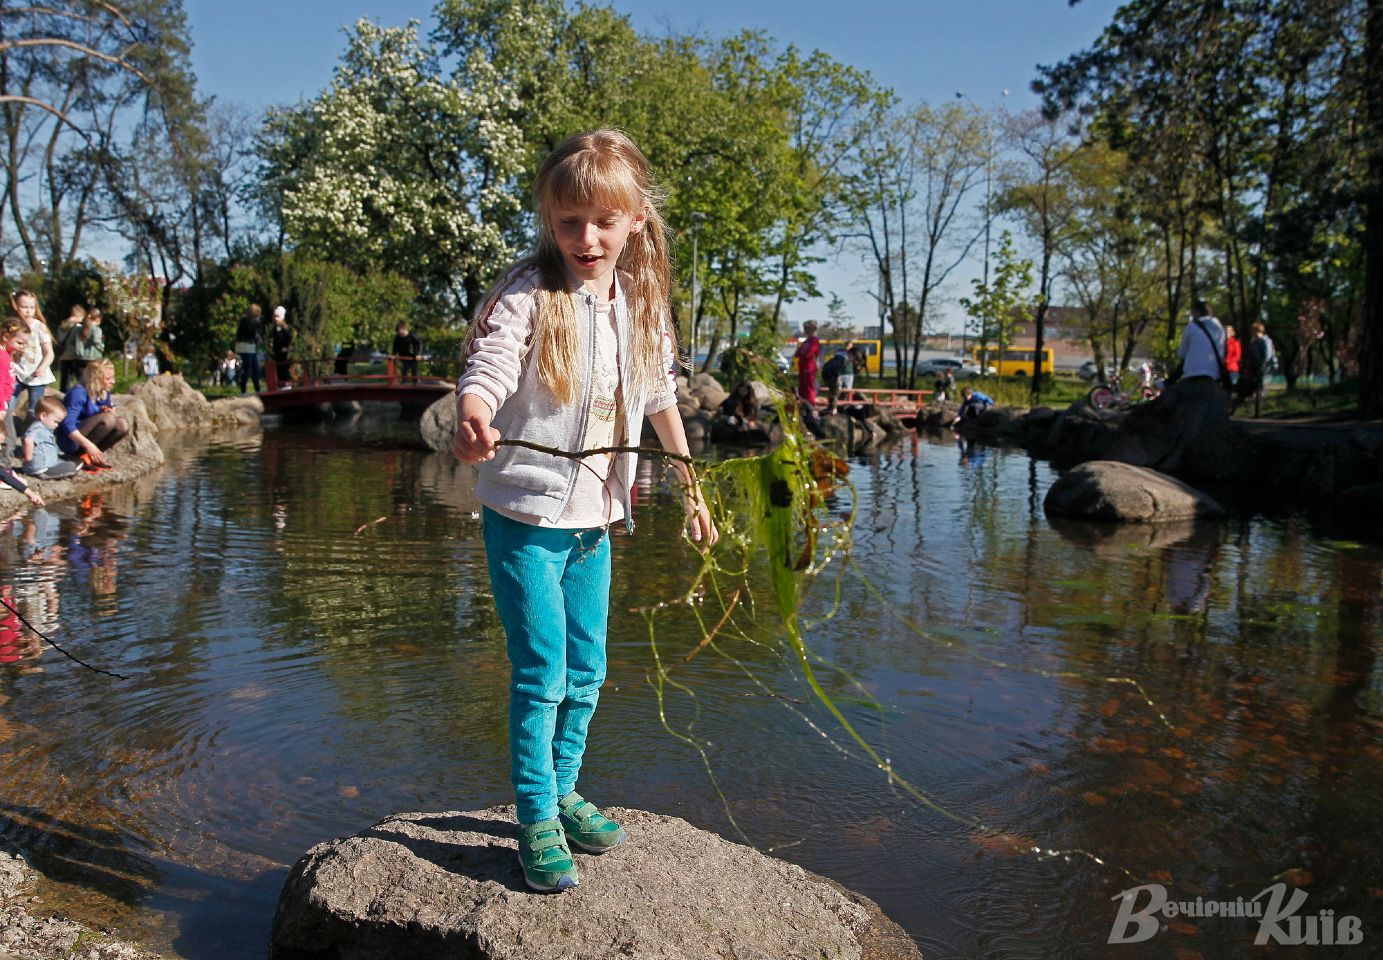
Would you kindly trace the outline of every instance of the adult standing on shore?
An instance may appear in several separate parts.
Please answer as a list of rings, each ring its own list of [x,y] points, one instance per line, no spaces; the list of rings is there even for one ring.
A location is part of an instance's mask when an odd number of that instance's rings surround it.
[[[55,359],[52,333],[43,317],[35,293],[21,289],[14,297],[13,306],[28,330],[28,341],[26,350],[14,363],[15,387],[13,397],[3,398],[13,406],[22,392],[28,390],[28,411],[32,413],[47,384],[54,382],[55,378],[51,369]]]
[[[261,390],[259,367],[259,357],[262,310],[258,304],[252,304],[240,319],[236,334],[235,351],[240,361],[240,369],[238,383],[241,395],[246,392],[247,382],[252,379],[256,394]]]
[[[291,378],[290,374],[289,351],[293,338],[293,331],[286,323],[286,308],[280,305],[275,308],[273,315],[273,324],[270,334],[270,342],[272,357],[275,364],[276,381],[280,387],[288,386]]]
[[[851,398],[850,393],[854,387],[855,375],[862,365],[859,348],[853,339],[847,339],[844,345],[845,367],[838,379],[838,388],[840,396],[848,402]]]
[[[75,341],[77,333],[85,322],[87,311],[81,304],[74,304],[70,309],[69,317],[61,324],[55,338],[61,390],[65,393],[72,383],[79,375],[76,365]]]
[[[1181,379],[1189,381],[1206,379],[1219,380],[1225,368],[1225,331],[1220,321],[1213,316],[1206,301],[1196,300],[1193,306],[1193,318],[1182,331],[1177,353],[1182,371]]]
[[[1237,336],[1234,326],[1225,324],[1225,366],[1229,374],[1231,384],[1237,385],[1241,368],[1242,344]]]
[[[73,317],[80,316],[79,323],[60,338],[60,387],[64,394],[70,389],[73,384],[79,382],[84,368],[89,362],[103,358],[105,348],[102,327],[102,315],[99,309],[84,311],[79,307],[73,307]]]
[[[1236,390],[1236,401],[1241,402],[1252,396],[1260,395],[1269,371],[1270,364],[1275,354],[1275,348],[1267,334],[1265,325],[1260,322],[1251,326],[1251,338],[1243,353],[1241,373]]]
[[[817,325],[816,321],[807,321],[803,326],[804,338],[797,348],[794,355],[798,365],[798,397],[814,408],[817,396],[817,387],[816,383],[821,347],[820,340],[816,337]]]
[[[419,357],[421,353],[421,344],[419,338],[411,332],[406,322],[400,322],[397,326],[391,352],[400,362],[400,376],[411,376],[416,382],[419,366]]]

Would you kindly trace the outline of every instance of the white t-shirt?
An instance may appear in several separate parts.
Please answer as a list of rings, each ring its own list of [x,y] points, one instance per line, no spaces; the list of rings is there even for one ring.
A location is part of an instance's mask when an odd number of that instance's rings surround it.
[[[620,445],[625,441],[619,431],[624,408],[620,376],[620,363],[617,319],[610,301],[596,304],[596,358],[587,430],[581,449],[592,449]],[[625,515],[618,478],[612,469],[615,459],[613,454],[597,454],[582,459],[571,499],[563,512],[554,522],[542,517],[491,506],[497,512],[512,519],[538,526],[565,529],[585,529],[602,526],[624,519]]]
[[[1178,358],[1183,361],[1183,377],[1208,377],[1216,380],[1220,377],[1222,364],[1225,354],[1225,336],[1223,327],[1218,319],[1211,317],[1203,317],[1189,323],[1183,330],[1178,348]]]
[[[42,377],[36,378],[31,376],[41,363],[43,358],[43,344],[47,343],[51,349],[53,338],[46,323],[36,318],[29,322],[29,338],[25,352],[14,363],[14,371],[16,382],[31,386],[45,385],[54,382],[56,378],[53,373],[51,364]]]

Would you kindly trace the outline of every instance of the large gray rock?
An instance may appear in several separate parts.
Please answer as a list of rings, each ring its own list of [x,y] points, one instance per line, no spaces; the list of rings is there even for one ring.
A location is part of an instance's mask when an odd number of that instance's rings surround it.
[[[210,402],[210,419],[212,423],[232,426],[251,425],[259,425],[264,411],[264,405],[258,396],[251,394],[222,398]]]
[[[941,430],[950,426],[958,413],[958,405],[945,401],[932,401],[919,409],[916,416],[915,427],[920,430]]]
[[[1117,437],[1121,413],[1095,409],[1083,401],[1078,401],[1060,413],[1052,423],[1045,440],[1045,449],[1053,464],[1059,468],[1064,468],[1088,461],[1102,459]]]
[[[869,420],[860,420],[844,414],[823,414],[820,418],[822,439],[834,443],[837,447],[838,451],[846,455],[855,455],[867,452],[884,439],[887,435],[883,428]]]
[[[1229,398],[1217,381],[1199,378],[1172,383],[1155,401],[1133,407],[1119,424],[1117,435],[1102,458],[1169,472],[1179,472],[1184,469],[1187,453],[1201,434],[1230,421]]]
[[[457,400],[453,395],[447,395],[434,402],[424,411],[420,420],[420,433],[425,444],[434,451],[449,451],[455,429]]]
[[[1046,512],[1053,515],[1096,520],[1143,523],[1191,520],[1219,516],[1225,511],[1214,499],[1182,482],[1153,470],[1113,461],[1090,461],[1074,468],[1061,476],[1050,488],[1044,502]]]
[[[692,378],[690,384],[690,394],[699,404],[703,410],[715,412],[728,397],[730,393],[710,374],[699,373]]]
[[[695,441],[704,441],[710,437],[712,426],[712,418],[703,412],[695,411],[690,413],[683,413],[683,424],[685,436],[689,443]]]
[[[867,960],[921,960],[915,944],[871,902],[792,865],[694,828],[678,818],[631,810],[608,811],[628,828],[630,842],[600,857],[577,854],[582,883],[575,889],[559,895],[529,893],[517,865],[512,806],[473,812],[393,815],[356,836],[315,846],[294,868],[281,895],[271,934],[270,960],[382,960],[386,958],[491,958],[495,960],[591,960],[595,958],[776,960],[840,958]]]
[[[166,373],[134,384],[130,390],[131,395],[139,398],[143,403],[153,424],[159,431],[172,430],[203,429],[211,424],[211,405],[201,392],[190,387],[181,376]]]

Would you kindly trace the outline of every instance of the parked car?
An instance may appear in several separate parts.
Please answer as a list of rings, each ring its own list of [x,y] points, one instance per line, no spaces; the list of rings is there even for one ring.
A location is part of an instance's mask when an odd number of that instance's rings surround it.
[[[1076,373],[1082,380],[1091,381],[1102,379],[1099,367],[1093,359],[1083,362]]]
[[[943,357],[926,360],[918,364],[917,370],[918,376],[936,376],[948,371],[952,373],[956,380],[960,380],[978,376],[980,372],[977,365],[967,360]]]

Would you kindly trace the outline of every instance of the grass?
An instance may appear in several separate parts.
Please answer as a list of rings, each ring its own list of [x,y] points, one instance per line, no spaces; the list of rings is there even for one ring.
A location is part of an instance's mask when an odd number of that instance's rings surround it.
[[[1264,419],[1297,420],[1323,420],[1350,419],[1357,415],[1359,395],[1358,381],[1352,379],[1330,384],[1306,384],[1300,381],[1296,389],[1290,390],[1281,382],[1270,383],[1261,400],[1258,417]],[[1253,416],[1253,405],[1251,399],[1238,407],[1238,416]]]

